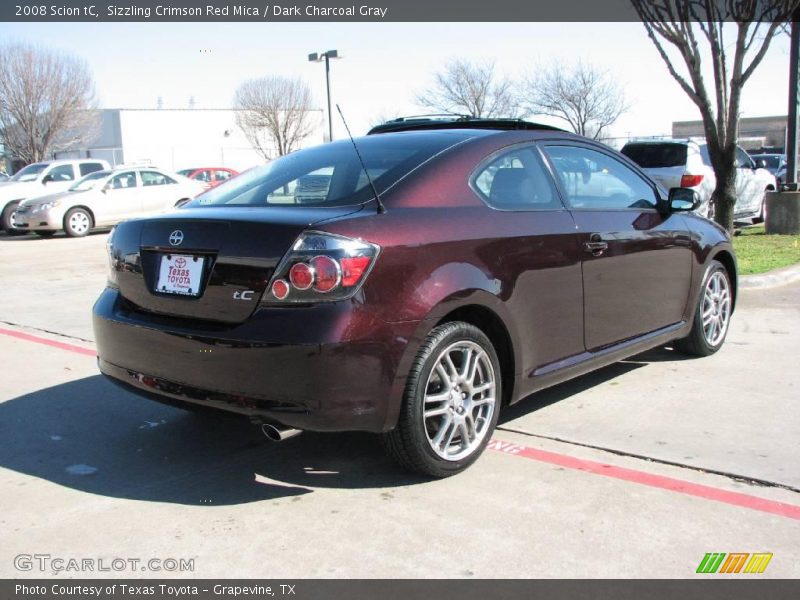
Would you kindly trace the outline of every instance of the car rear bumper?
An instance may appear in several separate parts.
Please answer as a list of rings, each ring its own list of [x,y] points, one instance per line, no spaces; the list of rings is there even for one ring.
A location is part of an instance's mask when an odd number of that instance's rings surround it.
[[[374,318],[358,303],[338,302],[302,308],[260,308],[244,323],[232,325],[169,318],[138,311],[127,303],[114,288],[104,290],[92,311],[100,372],[140,395],[173,403],[187,402],[225,410],[292,427],[320,431],[364,430],[378,432],[393,427],[406,375],[402,366],[418,322],[387,323]]]

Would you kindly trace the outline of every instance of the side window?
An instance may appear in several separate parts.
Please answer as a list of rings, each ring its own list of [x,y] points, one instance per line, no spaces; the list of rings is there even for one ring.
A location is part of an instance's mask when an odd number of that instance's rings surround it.
[[[73,166],[69,164],[53,167],[45,177],[50,181],[56,182],[71,181],[75,179]]]
[[[79,165],[80,175],[83,176],[88,175],[88,174],[99,171],[103,169],[103,165],[99,163],[82,163]]]
[[[212,175],[211,171],[206,169],[199,172],[192,179],[199,181],[206,183],[210,183],[212,179]]]
[[[753,164],[752,160],[746,152],[742,148],[737,146],[736,151],[736,168],[753,168]]]
[[[562,208],[555,186],[537,151],[530,146],[513,149],[499,156],[480,168],[472,178],[473,187],[490,207],[502,210],[526,210]]]
[[[594,209],[655,208],[658,200],[655,190],[649,183],[629,167],[616,159],[602,152],[583,147],[571,146],[546,146],[545,150],[560,178],[571,207],[576,208]]]
[[[137,187],[137,180],[134,172],[125,172],[114,175],[109,182],[108,187],[112,189],[124,189]]]
[[[175,181],[162,173],[155,171],[141,171],[140,174],[143,186],[165,185],[167,184],[176,183]]]
[[[231,173],[227,171],[220,170],[216,170],[215,173],[215,177],[217,181],[224,181],[230,178],[231,177]]]

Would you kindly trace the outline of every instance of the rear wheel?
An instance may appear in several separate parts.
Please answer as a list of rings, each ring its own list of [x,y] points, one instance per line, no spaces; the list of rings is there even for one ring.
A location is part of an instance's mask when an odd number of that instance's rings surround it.
[[[708,267],[703,282],[701,296],[694,316],[692,329],[688,337],[675,342],[675,348],[685,353],[700,356],[707,356],[716,352],[722,347],[728,331],[733,302],[731,283],[726,269],[719,261],[713,260]]]
[[[396,428],[383,436],[384,445],[389,455],[405,468],[433,477],[446,477],[463,471],[479,457],[488,443],[497,421],[502,394],[499,363],[495,349],[486,335],[473,325],[462,322],[451,322],[435,328],[422,346],[412,366],[406,386],[401,413]]]
[[[88,211],[82,208],[73,208],[68,211],[64,218],[64,230],[67,235],[71,237],[82,237],[88,234],[93,225],[93,220]]]
[[[767,192],[769,192],[769,189],[765,189],[761,202],[759,214],[753,219],[753,224],[763,223],[766,219],[767,214],[766,199]]]

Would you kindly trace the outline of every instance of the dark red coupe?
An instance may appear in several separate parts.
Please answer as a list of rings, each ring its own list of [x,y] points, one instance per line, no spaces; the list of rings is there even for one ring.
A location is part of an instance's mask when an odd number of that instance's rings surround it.
[[[724,342],[736,296],[736,261],[727,233],[713,223],[688,212],[696,206],[692,190],[663,191],[629,160],[607,146],[551,128],[516,120],[399,120],[379,126],[360,139],[340,141],[292,153],[208,192],[173,213],[119,224],[109,238],[110,272],[107,288],[93,307],[100,371],[131,390],[167,403],[230,410],[261,421],[266,434],[278,440],[300,430],[330,431],[363,430],[380,433],[390,454],[406,467],[433,476],[447,476],[467,468],[485,449],[502,408],[544,388],[668,342],[692,355],[714,354]]]

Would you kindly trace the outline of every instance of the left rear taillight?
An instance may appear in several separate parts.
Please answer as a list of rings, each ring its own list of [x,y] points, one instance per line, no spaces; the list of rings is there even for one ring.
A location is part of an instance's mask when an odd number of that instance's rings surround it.
[[[322,232],[309,231],[301,234],[275,271],[268,290],[263,295],[262,302],[268,304],[305,303],[342,300],[352,297],[361,287],[376,261],[380,250],[380,246],[365,241]]]
[[[106,246],[109,264],[109,269],[107,277],[107,286],[117,288],[118,286],[116,263],[113,247],[113,240],[116,228],[113,226],[106,240]]]

